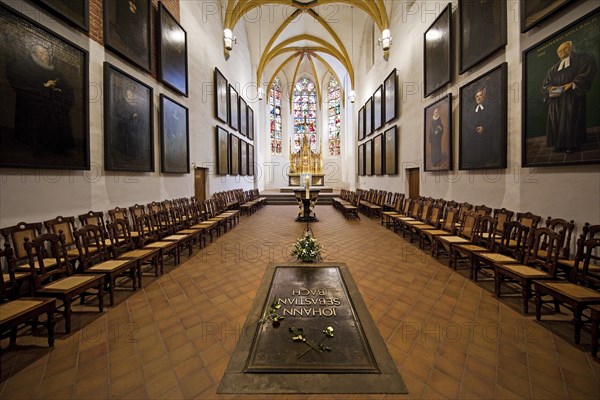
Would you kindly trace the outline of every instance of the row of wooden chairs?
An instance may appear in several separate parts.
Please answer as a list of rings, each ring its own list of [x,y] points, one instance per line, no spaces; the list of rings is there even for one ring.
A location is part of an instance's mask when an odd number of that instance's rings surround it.
[[[239,222],[239,204],[233,205],[234,209],[227,209],[227,196],[216,196],[204,202],[198,202],[195,198],[172,200],[109,210],[110,222],[105,223],[103,212],[88,212],[77,217],[82,227],[75,226],[75,217],[60,217],[41,223],[20,223],[14,226],[0,229],[4,242],[0,258],[5,263],[0,284],[0,335],[9,334],[11,344],[15,343],[17,330],[24,322],[33,320],[37,326],[37,317],[43,313],[48,315],[45,324],[48,329],[48,342],[51,347],[54,341],[54,313],[59,312],[64,315],[66,332],[71,331],[71,302],[78,297],[83,305],[87,296],[97,296],[99,312],[103,310],[105,292],[109,292],[110,304],[114,305],[114,291],[117,278],[124,276],[131,280],[133,290],[142,287],[142,267],[147,265],[154,269],[155,276],[163,272],[164,257],[171,255],[175,265],[179,263],[180,251],[187,246],[191,255],[193,244],[205,245],[207,235],[213,241],[213,232],[218,236]],[[22,297],[23,288],[28,289],[26,298]],[[43,225],[48,232],[42,234]]]
[[[418,238],[421,249],[430,244],[433,257],[448,256],[450,268],[468,267],[470,279],[477,281],[481,273],[487,270],[493,275],[495,295],[503,296],[502,287],[508,285],[520,295],[523,313],[528,313],[530,300],[535,299],[537,320],[541,318],[542,305],[549,302],[553,303],[557,313],[561,304],[572,310],[575,329],[575,342],[579,344],[581,328],[588,328],[594,314],[596,318],[595,325],[590,328],[592,335],[592,352],[596,356],[598,341],[598,319],[600,313],[593,308],[600,303],[600,259],[597,252],[600,247],[600,226],[584,225],[577,241],[575,257],[571,257],[571,239],[575,223],[561,218],[547,218],[544,226],[540,226],[542,218],[529,212],[518,213],[502,208],[493,210],[484,206],[474,207],[467,203],[458,204],[437,199],[422,198],[393,203],[394,210],[381,212],[382,225],[392,228],[413,240]]]
[[[343,216],[347,219],[353,218],[360,219],[359,214],[359,199],[360,195],[352,191],[342,189],[340,192],[340,197],[335,197],[331,200],[334,207],[342,212]]]

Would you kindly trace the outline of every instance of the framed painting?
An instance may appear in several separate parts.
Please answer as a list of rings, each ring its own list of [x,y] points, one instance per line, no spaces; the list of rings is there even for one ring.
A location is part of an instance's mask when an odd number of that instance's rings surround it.
[[[104,46],[128,61],[150,73],[151,68],[151,0],[130,0],[126,1],[118,0],[104,0],[103,4],[104,24]]]
[[[85,31],[89,31],[89,0],[36,0],[36,2],[40,4],[67,22]]]
[[[372,110],[373,110],[372,103],[372,97],[370,97],[365,104],[364,108],[365,130],[365,137],[371,135],[373,132],[373,123],[372,125],[373,120],[372,115],[373,115]]]
[[[359,141],[364,139],[365,137],[365,122],[364,117],[365,107],[363,106],[358,112],[358,139]]]
[[[250,176],[254,176],[255,174],[254,150],[254,146],[250,144],[248,146],[248,175]]]
[[[159,4],[159,61],[159,77],[162,82],[178,93],[184,96],[188,97],[188,77],[187,42],[187,33],[167,9],[161,1]]]
[[[385,138],[384,139],[385,166],[384,173],[387,175],[394,175],[398,174],[398,160],[397,137],[397,127],[393,126],[385,131],[384,134]]]
[[[254,140],[254,112],[253,110],[249,105],[247,109],[248,129],[248,137],[250,140]]]
[[[486,169],[506,168],[507,156],[507,62],[502,64],[460,88],[460,101],[459,170]]]
[[[238,94],[236,90],[234,89],[232,85],[229,85],[229,123],[231,128],[237,131],[239,130],[239,105]]]
[[[459,27],[460,37],[459,66],[460,74],[462,74],[507,44],[507,4],[505,0],[489,0],[484,2],[468,0],[459,0],[458,6],[459,12]]]
[[[540,24],[544,20],[554,14],[568,4],[573,2],[575,0],[520,0],[520,12],[521,32],[525,32]]]
[[[248,174],[248,158],[247,154],[248,150],[248,143],[245,141],[240,139],[240,175],[245,176],[249,175]]]
[[[190,172],[189,137],[188,108],[176,102],[163,94],[160,94],[160,132],[161,154],[161,172],[166,173],[177,173],[181,174]]]
[[[53,33],[29,18],[0,3],[0,101],[2,111],[0,115],[0,167],[90,170],[88,56],[87,51]]]
[[[365,143],[365,175],[373,175],[373,140],[371,139]]]
[[[423,138],[424,146],[424,172],[443,171],[449,171],[453,169],[452,132],[452,93],[426,107],[424,110],[424,134]]]
[[[523,65],[522,150],[522,162],[525,167],[563,165],[588,164],[600,162],[600,113],[592,111],[600,105],[600,77],[597,71],[600,63],[600,8],[595,10],[524,51],[522,57]]]
[[[229,152],[230,166],[229,170],[230,174],[236,176],[240,174],[239,163],[239,154],[240,140],[237,136],[230,132],[229,139]]]
[[[380,134],[373,139],[373,175],[383,175],[384,167],[383,141],[383,134]]]
[[[247,126],[248,128],[247,115],[247,107],[248,107],[246,102],[240,95],[239,100],[238,108],[239,112],[239,131],[243,136],[247,136],[248,135]]]
[[[364,176],[365,174],[364,152],[364,144],[362,144],[358,146],[358,175],[360,176]]]
[[[451,20],[452,8],[451,3],[448,3],[429,28],[424,32],[424,97],[427,97],[451,81],[451,74],[453,62],[452,55],[452,33]]]
[[[152,88],[105,61],[104,68],[104,146],[105,170],[117,171],[154,172],[153,100],[153,92]]]
[[[383,116],[383,108],[382,110],[383,105],[382,100],[383,102],[383,85],[380,85],[378,89],[375,92],[372,97],[373,101],[373,132],[380,128],[383,124],[382,120]]]
[[[216,67],[214,70],[214,88],[215,108],[215,112],[216,118],[227,124],[228,123],[229,111],[228,92],[229,88],[227,79],[223,75]]]
[[[218,175],[227,175],[229,172],[229,153],[228,149],[229,147],[229,134],[226,130],[219,126],[216,126],[216,147],[217,151],[216,156],[216,162],[217,166],[216,173]]]
[[[396,118],[397,114],[397,83],[396,70],[395,67],[385,80],[384,83],[384,98],[385,96],[384,113],[385,113],[384,124],[390,122]]]

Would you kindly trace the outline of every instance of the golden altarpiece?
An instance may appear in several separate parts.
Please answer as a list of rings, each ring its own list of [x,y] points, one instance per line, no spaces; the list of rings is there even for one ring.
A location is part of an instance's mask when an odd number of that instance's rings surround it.
[[[289,186],[296,186],[303,187],[306,185],[305,180],[308,175],[310,186],[324,186],[324,180],[322,154],[322,146],[319,146],[319,152],[311,150],[310,141],[308,135],[304,134],[302,138],[302,142],[300,149],[297,153],[292,153],[292,147],[290,142],[289,170],[288,174],[289,180]]]

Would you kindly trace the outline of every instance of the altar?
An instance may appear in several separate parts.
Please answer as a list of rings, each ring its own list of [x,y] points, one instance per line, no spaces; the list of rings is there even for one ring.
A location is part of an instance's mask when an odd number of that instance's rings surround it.
[[[299,174],[301,173],[296,174],[288,173],[289,182],[289,186],[294,187],[298,186],[303,188],[305,184],[304,176],[309,176],[310,186],[324,187],[324,174]]]
[[[302,138],[302,142],[299,150],[295,153],[292,152],[292,147],[290,142],[288,181],[289,187],[306,187],[307,183],[306,180],[308,177],[308,185],[312,187],[323,187],[325,182],[323,170],[322,151],[322,145],[319,146],[319,151],[313,151],[310,146],[310,141],[308,135],[304,134]]]
[[[315,188],[298,188],[294,190],[295,198],[299,205],[299,212],[296,221],[301,222],[318,222],[315,212],[315,206],[321,189]]]

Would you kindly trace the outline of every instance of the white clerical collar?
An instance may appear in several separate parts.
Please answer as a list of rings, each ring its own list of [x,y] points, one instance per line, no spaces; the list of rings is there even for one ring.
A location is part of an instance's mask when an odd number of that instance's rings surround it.
[[[480,104],[478,105],[477,106],[475,112],[479,112],[480,110],[484,110],[484,106]]]
[[[570,67],[570,57],[568,57],[563,59],[562,59],[559,65],[558,70],[559,71],[563,70],[562,69]]]

